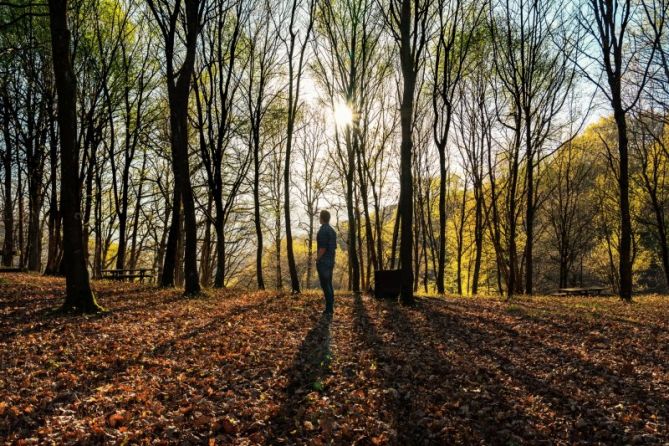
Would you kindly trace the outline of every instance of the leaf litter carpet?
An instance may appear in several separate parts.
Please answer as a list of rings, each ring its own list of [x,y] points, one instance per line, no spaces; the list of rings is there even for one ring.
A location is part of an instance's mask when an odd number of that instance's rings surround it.
[[[667,296],[643,296],[630,306],[614,298],[522,298],[509,304],[496,299],[474,298],[421,299],[410,309],[367,297],[338,296],[334,319],[321,318],[322,300],[316,292],[293,297],[274,292],[209,291],[202,299],[183,299],[178,291],[137,284],[93,282],[100,303],[110,311],[98,316],[65,315],[54,312],[63,300],[64,280],[26,274],[2,274],[0,286],[0,444],[143,444],[222,445],[285,444],[289,445],[600,444],[667,444],[669,440],[669,302]]]

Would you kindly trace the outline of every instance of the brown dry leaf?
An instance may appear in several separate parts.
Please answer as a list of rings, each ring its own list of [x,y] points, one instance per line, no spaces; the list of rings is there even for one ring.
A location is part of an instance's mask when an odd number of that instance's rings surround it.
[[[235,420],[227,417],[222,420],[222,426],[225,433],[230,434],[236,434],[238,431],[238,422]]]
[[[125,419],[124,414],[117,412],[110,415],[107,420],[110,427],[115,428],[122,426],[125,421]]]

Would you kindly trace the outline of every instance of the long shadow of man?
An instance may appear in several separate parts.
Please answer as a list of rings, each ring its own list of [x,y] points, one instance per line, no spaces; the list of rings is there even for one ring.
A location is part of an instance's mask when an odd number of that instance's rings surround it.
[[[285,399],[276,415],[269,421],[273,439],[284,438],[295,429],[299,430],[303,428],[301,420],[305,407],[305,398],[311,391],[324,391],[324,380],[330,372],[330,365],[332,361],[332,355],[330,347],[330,325],[331,319],[329,315],[323,314],[318,320],[315,325],[307,334],[290,368],[286,371],[289,381],[285,389]]]

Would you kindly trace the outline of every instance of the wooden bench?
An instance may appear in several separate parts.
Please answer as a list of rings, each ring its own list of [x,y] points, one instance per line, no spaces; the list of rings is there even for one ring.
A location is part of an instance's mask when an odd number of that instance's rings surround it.
[[[24,268],[16,267],[1,267],[0,269],[0,273],[15,273],[24,272],[28,271]]]
[[[571,296],[583,296],[600,295],[604,291],[604,287],[572,287],[570,288],[560,288],[559,291],[560,295]]]
[[[154,277],[151,269],[143,268],[138,269],[112,269],[102,270],[102,279],[123,281],[127,280],[127,281],[131,282],[138,278],[142,284],[146,278],[150,280]]]

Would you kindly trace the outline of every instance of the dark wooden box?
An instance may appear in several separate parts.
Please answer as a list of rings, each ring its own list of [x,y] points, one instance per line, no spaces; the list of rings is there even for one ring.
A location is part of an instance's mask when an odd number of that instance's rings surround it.
[[[375,282],[374,291],[374,297],[380,299],[396,299],[399,297],[401,290],[401,270],[376,270],[374,277]]]

